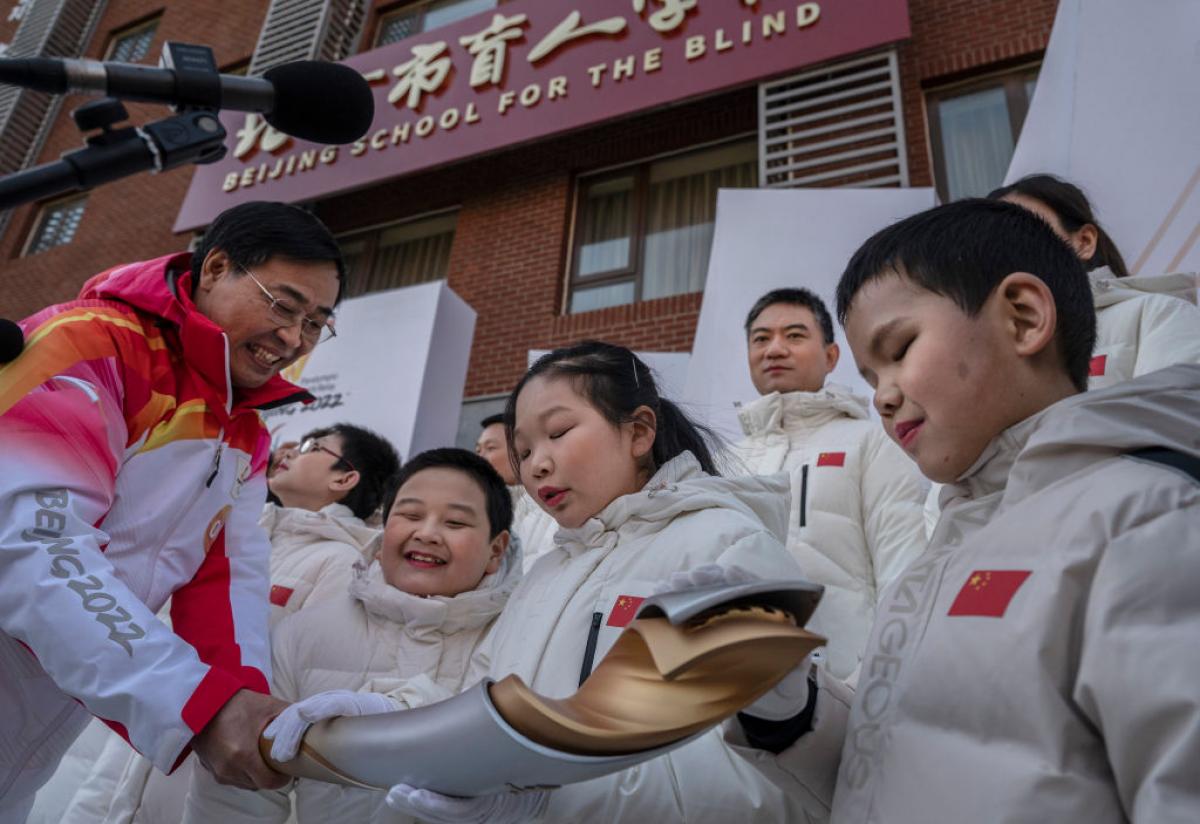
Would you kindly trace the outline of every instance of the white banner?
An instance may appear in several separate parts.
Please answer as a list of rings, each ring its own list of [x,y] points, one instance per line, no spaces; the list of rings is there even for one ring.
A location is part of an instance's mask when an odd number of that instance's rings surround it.
[[[317,347],[310,356],[289,368],[284,374],[316,395],[316,402],[307,406],[295,404],[263,413],[274,443],[297,439],[309,430],[343,422],[364,426],[388,438],[406,459],[425,449],[454,445],[475,321],[475,312],[441,281],[347,299],[337,310],[337,338]]]
[[[1200,269],[1200,3],[1195,0],[1155,0],[1149,3],[1126,0],[1061,0],[1033,99],[1010,166],[1006,183],[1035,172],[1053,173],[1082,187],[1102,224],[1112,236],[1133,274],[1152,275]]]
[[[937,204],[932,188],[724,190],[719,193],[714,238],[705,291],[683,397],[689,411],[732,441],[742,438],[735,405],[759,397],[749,376],[744,320],[751,307],[765,292],[782,287],[805,287],[821,297],[835,316],[835,287],[851,255],[871,234],[897,220]],[[841,359],[829,379],[871,396],[870,389],[858,374],[842,329],[834,320],[836,340],[841,349]]]

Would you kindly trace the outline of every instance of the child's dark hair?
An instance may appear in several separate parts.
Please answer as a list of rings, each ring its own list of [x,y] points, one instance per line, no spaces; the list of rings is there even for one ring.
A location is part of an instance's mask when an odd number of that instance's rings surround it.
[[[456,470],[470,477],[484,493],[486,512],[489,524],[489,539],[512,528],[513,510],[511,493],[501,477],[487,461],[470,451],[458,448],[434,448],[420,453],[405,463],[389,481],[384,495],[383,518],[385,524],[399,490],[408,480],[421,471],[434,468],[446,468]]]
[[[1081,261],[1039,216],[1012,203],[982,199],[965,199],[916,214],[876,233],[855,252],[837,286],[837,314],[843,325],[857,293],[869,282],[893,274],[901,275],[922,288],[952,300],[968,315],[975,317],[1002,280],[1013,272],[1026,272],[1037,276],[1046,284],[1054,298],[1057,312],[1056,342],[1063,364],[1073,384],[1082,392],[1087,386],[1090,359],[1096,336],[1096,318],[1090,286]]]
[[[770,291],[758,299],[748,314],[744,326],[747,336],[749,336],[754,322],[763,311],[770,306],[778,304],[794,305],[809,308],[819,325],[826,345],[834,343],[834,332],[832,318],[825,304],[816,294],[805,288],[781,288]]]
[[[656,415],[656,433],[650,457],[652,472],[684,451],[691,451],[704,471],[711,475],[719,475],[708,443],[717,441],[710,430],[691,421],[676,404],[660,396],[652,371],[630,350],[622,346],[596,341],[585,341],[575,345],[554,350],[540,357],[527,372],[509,396],[504,413],[509,452],[515,474],[519,475],[519,461],[513,442],[516,401],[523,387],[533,378],[562,376],[571,380],[576,389],[614,426],[630,421],[635,410],[642,405],[650,408]]]
[[[1083,191],[1075,185],[1049,174],[1032,174],[1012,183],[994,190],[988,195],[989,199],[997,200],[1013,194],[1039,201],[1055,213],[1066,231],[1072,234],[1089,223],[1097,230],[1097,245],[1092,257],[1083,263],[1088,271],[1106,265],[1116,277],[1126,277],[1129,273],[1124,260],[1113,240],[1099,224]]]
[[[341,439],[341,459],[333,465],[334,469],[359,472],[359,482],[338,502],[350,508],[356,517],[367,518],[379,507],[387,482],[399,469],[401,460],[396,450],[387,439],[365,428],[346,423],[337,423],[332,426],[313,430],[305,434],[303,440],[335,435]]]
[[[243,270],[263,264],[275,257],[301,262],[331,262],[336,266],[339,288],[337,302],[341,297],[346,271],[342,252],[329,230],[317,217],[296,206],[279,202],[253,201],[232,207],[220,213],[206,231],[192,255],[191,266],[194,281],[198,281],[205,257],[213,249],[221,249],[235,265]]]

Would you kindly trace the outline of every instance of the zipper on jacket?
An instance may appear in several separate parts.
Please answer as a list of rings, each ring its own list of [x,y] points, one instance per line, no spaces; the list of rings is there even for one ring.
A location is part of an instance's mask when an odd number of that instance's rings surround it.
[[[588,638],[585,649],[579,682],[580,687],[591,674],[599,633],[603,618],[603,612],[593,612]]]
[[[806,464],[801,467],[801,486],[799,504],[799,526],[802,528],[806,526],[806,507],[807,487],[808,465]]]
[[[219,473],[220,463],[224,445],[223,438],[223,428],[219,437],[216,453],[215,452],[212,470],[205,483],[205,488],[210,488],[218,473]]]

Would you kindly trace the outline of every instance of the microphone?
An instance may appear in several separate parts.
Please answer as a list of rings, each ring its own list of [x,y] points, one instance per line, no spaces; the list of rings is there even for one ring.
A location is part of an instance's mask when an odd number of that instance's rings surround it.
[[[13,321],[6,319],[0,319],[0,365],[14,360],[21,354],[24,344],[24,335],[20,326]]]
[[[187,107],[227,109],[262,113],[268,124],[285,133],[304,140],[325,144],[346,144],[361,138],[370,128],[374,115],[374,98],[368,82],[356,71],[341,64],[318,61],[297,61],[270,69],[261,77],[245,77],[184,68],[179,70],[88,59],[29,58],[21,59],[0,59],[0,82],[55,94],[70,92],[96,93],[117,98]]]

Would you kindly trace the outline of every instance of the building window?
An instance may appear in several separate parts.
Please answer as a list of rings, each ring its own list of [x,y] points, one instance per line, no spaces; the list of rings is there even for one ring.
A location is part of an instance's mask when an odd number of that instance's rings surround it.
[[[381,16],[375,42],[376,47],[386,45],[420,33],[429,31],[496,7],[498,0],[429,0],[429,2],[411,3]]]
[[[676,156],[579,180],[568,311],[573,313],[704,290],[719,188],[753,188],[757,186],[757,147],[753,140]]]
[[[113,33],[105,59],[114,62],[136,63],[146,57],[155,38],[158,22],[156,18]]]
[[[456,223],[455,213],[408,221],[342,237],[338,239],[346,262],[347,278],[344,296],[349,297],[443,279],[447,276]]]
[[[1038,67],[1033,66],[946,89],[929,93],[927,107],[937,190],[944,203],[966,197],[982,196],[1002,184],[1024,121],[1037,79]]]
[[[58,246],[70,243],[75,235],[84,212],[86,196],[50,203],[43,206],[35,230],[30,238],[25,254],[34,255]]]

